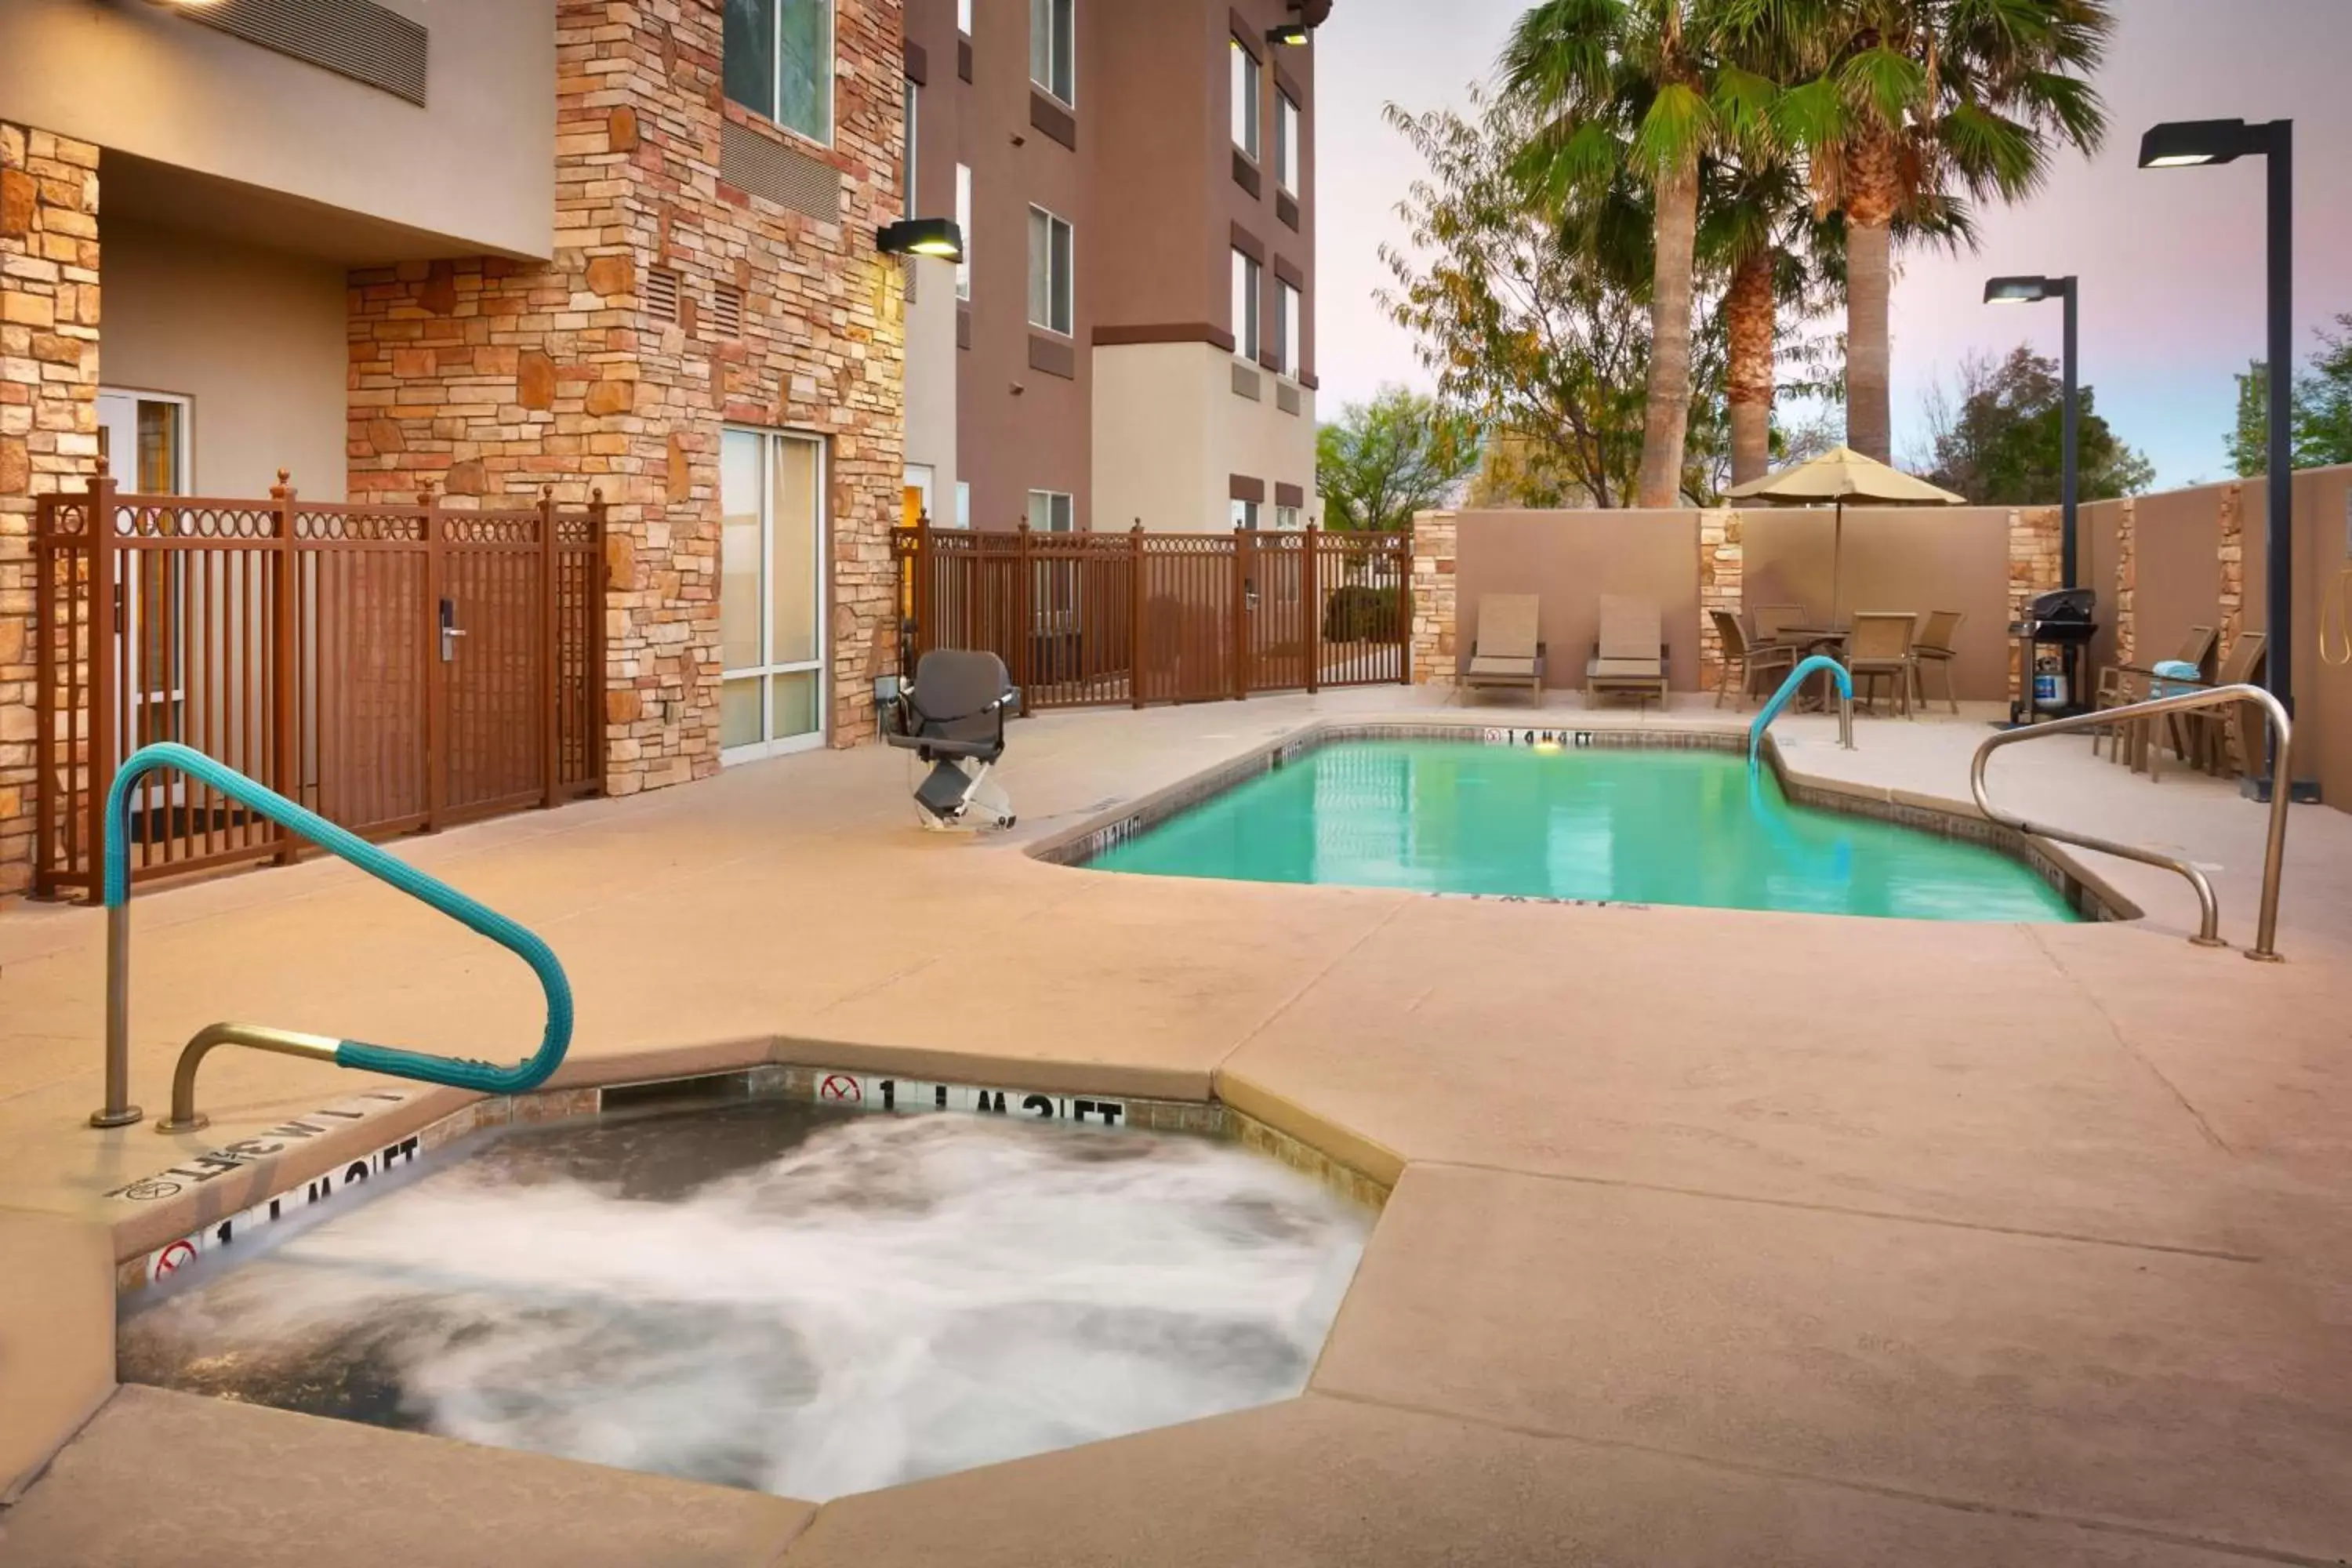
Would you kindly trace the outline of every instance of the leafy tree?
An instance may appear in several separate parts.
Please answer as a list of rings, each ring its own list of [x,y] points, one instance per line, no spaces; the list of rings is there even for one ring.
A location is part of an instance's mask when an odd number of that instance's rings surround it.
[[[1507,87],[1538,120],[1522,163],[1554,207],[1584,205],[1630,177],[1650,195],[1653,234],[1643,439],[1635,501],[1641,506],[1671,507],[1682,488],[1693,386],[1693,313],[1702,163],[1711,153],[1763,136],[1774,84],[1718,53],[1691,0],[1541,0],[1517,23],[1502,60]]]
[[[1781,142],[1806,152],[1816,205],[1843,219],[1847,283],[1847,410],[1849,444],[1885,461],[1891,447],[1889,299],[1896,225],[1909,219],[1932,233],[1965,225],[1969,202],[2020,200],[2040,185],[2060,144],[2092,152],[2105,135],[2105,110],[2086,77],[2100,63],[2112,26],[2111,0],[1715,0],[1714,26],[1742,47],[1777,49],[1802,65],[1795,84],[1773,100],[1772,121]]]
[[[1447,503],[1479,459],[1476,433],[1469,422],[1444,410],[1434,399],[1397,385],[1381,388],[1369,403],[1346,405],[1338,422],[1323,424],[1318,433],[1318,486],[1325,500],[1327,526],[1336,529],[1388,531],[1410,530],[1415,512]]]
[[[2054,504],[2063,498],[2063,394],[2059,364],[2020,345],[2002,360],[1970,355],[1960,366],[1960,398],[1956,411],[1939,385],[1929,392],[1926,410],[1932,444],[1932,480],[1979,504],[2011,506]],[[2080,387],[2081,406],[2077,441],[2079,495],[2085,501],[2144,493],[2154,479],[2153,466],[2143,455],[2121,442],[2095,409],[2091,387]]]
[[[1398,210],[1409,228],[1407,243],[1379,251],[1396,283],[1375,296],[1392,319],[1415,335],[1417,356],[1436,378],[1439,398],[1488,434],[1524,442],[1566,505],[1624,506],[1635,496],[1644,441],[1651,323],[1629,279],[1645,273],[1647,219],[1639,191],[1620,184],[1562,206],[1540,202],[1518,154],[1544,121],[1524,99],[1489,96],[1473,88],[1470,117],[1445,110],[1415,116],[1391,104],[1386,116],[1422,156],[1429,173],[1412,184]],[[1695,447],[1702,446],[1722,384],[1719,350],[1699,336],[1692,382],[1696,417],[1685,415]],[[1682,490],[1694,502],[1704,497],[1709,468],[1685,462]]]
[[[2340,313],[2332,327],[2315,330],[2321,346],[2313,352],[2305,370],[2296,375],[2292,395],[2293,463],[2297,469],[2352,463],[2352,313]],[[2255,360],[2245,374],[2237,376],[2237,416],[2226,447],[2233,472],[2242,477],[2261,476],[2268,471],[2267,361]]]

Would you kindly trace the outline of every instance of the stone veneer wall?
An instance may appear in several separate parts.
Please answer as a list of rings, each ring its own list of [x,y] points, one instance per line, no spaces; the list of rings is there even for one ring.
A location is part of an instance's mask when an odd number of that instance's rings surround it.
[[[18,123],[0,122],[0,897],[24,890],[31,881],[35,773],[35,657],[31,637],[36,584],[30,549],[35,495],[61,489],[71,477],[89,474],[98,454],[96,402],[100,310],[99,149]]]
[[[2116,531],[2117,551],[2115,590],[2115,647],[2117,665],[2135,664],[2136,635],[2136,597],[2137,577],[2136,501],[2127,497],[2120,501]]]
[[[2219,638],[2217,660],[2226,660],[2243,629],[2244,585],[2244,489],[2241,483],[2224,485],[2220,497],[2220,523],[2217,556],[2219,574]]]
[[[1706,510],[1699,513],[1699,609],[1700,689],[1710,689],[1719,679],[1724,662],[1722,646],[1711,612],[1720,608],[1737,616],[1742,613],[1744,559],[1742,514],[1736,510]]]
[[[2053,506],[2013,510],[2009,516],[2009,604],[2011,620],[2021,619],[2026,602],[2036,595],[2057,588],[2063,581],[2063,511]],[[2021,650],[2014,639],[2009,639],[2010,695],[2013,702],[2023,699],[2021,679]],[[2076,694],[2077,701],[2086,694]]]
[[[1413,684],[1449,687],[1456,685],[1457,571],[1457,514],[1451,511],[1424,511],[1414,517],[1412,545],[1412,623],[1411,634],[1412,677]]]
[[[612,506],[609,729],[613,793],[666,785],[715,772],[719,753],[719,457],[721,423],[794,429],[829,438],[831,742],[849,745],[876,732],[871,680],[894,657],[895,568],[888,545],[902,470],[903,287],[899,269],[874,251],[874,229],[895,218],[903,71],[899,0],[866,0],[839,6],[835,142],[829,150],[785,134],[723,98],[719,0],[558,0],[555,259],[547,265],[487,258],[355,272],[351,279],[350,494],[405,497],[430,484],[461,505],[469,498],[532,495],[551,481],[565,501],[600,488]],[[819,221],[719,182],[720,127],[730,121],[822,161],[841,176],[841,221]],[[646,272],[657,266],[679,276],[677,321],[656,321],[646,310]],[[721,341],[710,308],[720,286],[741,291],[740,334]]]

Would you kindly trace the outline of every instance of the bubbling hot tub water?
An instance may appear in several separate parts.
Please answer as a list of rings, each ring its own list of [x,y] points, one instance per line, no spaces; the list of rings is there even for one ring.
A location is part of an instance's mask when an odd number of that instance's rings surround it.
[[[124,1378],[624,1467],[819,1500],[1265,1403],[1302,1388],[1360,1255],[1370,1217],[1277,1163],[1202,1139],[1015,1123],[961,1115],[832,1117],[787,1103],[759,1103],[509,1132],[220,1272],[205,1264],[126,1320],[120,1347]]]

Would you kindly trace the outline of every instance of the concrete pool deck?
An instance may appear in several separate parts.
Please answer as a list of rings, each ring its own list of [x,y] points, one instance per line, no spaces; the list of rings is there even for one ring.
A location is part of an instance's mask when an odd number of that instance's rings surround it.
[[[401,1557],[435,1563],[2336,1563],[2352,1552],[2352,816],[2295,810],[2277,966],[2189,945],[2194,905],[2177,878],[2085,857],[2147,919],[2096,926],[1964,926],[1676,909],[1547,905],[1096,874],[1032,860],[1028,845],[1320,719],[1443,711],[1427,692],[1390,689],[1181,709],[1052,715],[1019,726],[1005,774],[1024,819],[1006,840],[943,839],[912,828],[905,757],[869,747],[736,769],[710,783],[406,841],[399,852],[543,932],[569,966],[581,1006],[572,1082],[785,1060],[1137,1096],[1219,1097],[1396,1185],[1305,1398],[818,1508],[148,1390],[112,1390],[110,1278],[131,1229],[110,1189],[366,1086],[348,1073],[225,1051],[201,1085],[214,1127],[183,1139],[81,1124],[99,1099],[101,919],[90,910],[19,905],[0,921],[0,1479],[38,1472],[0,1520],[0,1564],[298,1563]],[[346,868],[318,861],[137,897],[133,1098],[158,1112],[180,1042],[221,1017],[510,1058],[536,1037],[536,993],[513,961]],[[2066,738],[2017,747],[1995,766],[1996,797],[2031,815],[2182,852],[2212,868],[2230,941],[2251,940],[2264,816],[2217,780],[2135,777]],[[1784,760],[1796,773],[1960,800],[1986,714],[1860,722],[1857,752],[1838,752],[1822,719],[1783,721]],[[1464,720],[1587,728],[1741,721],[1700,704],[1644,717],[1570,700],[1542,714],[1496,701]]]

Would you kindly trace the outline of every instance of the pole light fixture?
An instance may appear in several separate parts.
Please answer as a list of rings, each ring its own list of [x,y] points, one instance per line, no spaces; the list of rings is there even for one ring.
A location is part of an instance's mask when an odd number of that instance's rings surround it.
[[[963,257],[963,241],[959,225],[950,218],[908,218],[878,228],[876,237],[877,249],[884,255],[918,255],[961,262]]]
[[[2267,489],[2265,686],[2284,710],[2293,714],[2293,462],[2292,441],[2293,330],[2293,121],[2281,119],[2260,124],[2236,120],[2162,122],[2143,135],[2139,162],[2143,168],[2172,168],[2231,163],[2246,156],[2262,155],[2267,163]],[[2265,776],[2248,786],[2257,798],[2267,799],[2273,788],[2295,788],[2292,778],[2280,778],[2280,759],[2272,754]]]
[[[2012,276],[1992,279],[1985,284],[1984,301],[1992,304],[2028,304],[2059,299],[2063,304],[2063,352],[2062,479],[2062,587],[2078,586],[2079,426],[2080,410],[2078,356],[2078,279],[2069,277]]]

